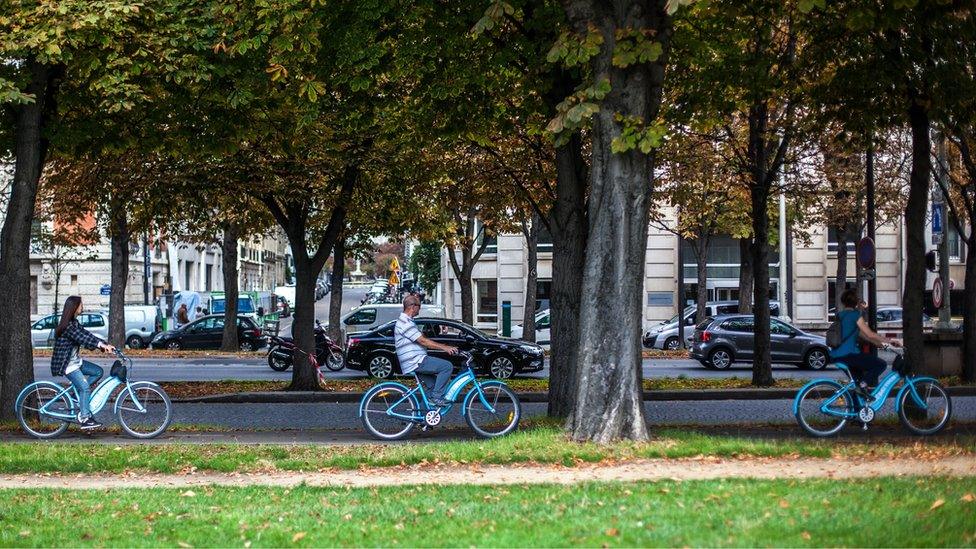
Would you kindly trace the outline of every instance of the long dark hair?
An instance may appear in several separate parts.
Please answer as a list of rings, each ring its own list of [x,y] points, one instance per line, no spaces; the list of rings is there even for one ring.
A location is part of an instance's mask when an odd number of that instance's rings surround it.
[[[60,337],[64,332],[72,321],[74,321],[77,316],[82,300],[80,296],[69,296],[65,301],[59,323],[55,330],[55,336]]]

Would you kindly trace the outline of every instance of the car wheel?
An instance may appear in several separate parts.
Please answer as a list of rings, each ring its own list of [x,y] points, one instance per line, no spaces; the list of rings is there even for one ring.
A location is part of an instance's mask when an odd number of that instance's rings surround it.
[[[731,367],[733,360],[732,354],[728,349],[720,347],[720,348],[715,349],[709,353],[708,360],[712,367],[721,370],[725,370]]]
[[[379,379],[385,379],[391,377],[393,372],[393,364],[390,358],[385,355],[375,355],[370,361],[367,367],[367,373],[372,377]]]
[[[491,362],[489,369],[491,376],[497,379],[509,379],[514,373],[515,367],[512,361],[506,356],[498,356]]]
[[[699,360],[700,364],[707,369],[714,369],[714,368],[711,364],[711,363],[706,360]]]
[[[182,346],[180,342],[176,340],[172,340],[168,342],[167,342],[165,346],[166,349],[169,350],[174,351],[179,350],[183,347]]]
[[[805,369],[823,370],[827,366],[828,361],[826,352],[822,349],[817,348],[811,350],[806,354],[802,366]]]
[[[256,350],[254,342],[249,340],[243,340],[239,346],[241,351],[246,352],[250,352]]]
[[[675,351],[680,349],[680,343],[678,337],[671,337],[666,340],[664,346],[665,350]]]
[[[137,335],[133,335],[128,338],[126,342],[127,346],[131,349],[141,349],[145,346],[142,338]]]

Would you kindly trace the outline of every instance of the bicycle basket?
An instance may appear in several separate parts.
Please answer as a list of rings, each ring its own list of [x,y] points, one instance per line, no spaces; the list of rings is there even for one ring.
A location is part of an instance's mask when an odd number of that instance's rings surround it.
[[[907,376],[911,374],[911,369],[909,363],[905,359],[903,355],[897,354],[893,361],[892,366],[892,370],[904,376]]]
[[[110,375],[116,377],[121,381],[125,383],[127,375],[127,369],[122,360],[116,360],[113,364],[110,371]]]

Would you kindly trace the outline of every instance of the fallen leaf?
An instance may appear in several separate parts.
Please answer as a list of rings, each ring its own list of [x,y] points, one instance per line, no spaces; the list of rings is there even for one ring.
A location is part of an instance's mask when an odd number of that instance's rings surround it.
[[[183,548],[185,549],[190,548],[192,548],[192,545],[189,544],[182,541],[178,541],[178,545]]]
[[[352,515],[350,514],[345,514],[343,517],[344,520],[350,520],[352,519]]]
[[[935,501],[931,506],[929,510],[931,511],[936,509],[944,505],[945,501],[945,500],[940,498]]]
[[[809,532],[805,531],[801,533],[801,537],[805,540],[810,540],[811,538],[811,536]]]
[[[306,536],[306,532],[298,532],[293,535],[292,539],[292,543],[298,542],[298,541],[302,539]]]
[[[789,506],[790,506],[788,501],[784,499],[781,499],[779,502],[779,506],[784,509],[789,508]]]
[[[615,537],[619,535],[619,532],[617,528],[611,528],[604,531],[607,536]]]
[[[196,493],[191,490],[187,490],[181,494],[181,496],[186,497],[195,497],[196,495]]]
[[[975,497],[973,493],[967,493],[960,498],[960,502],[961,501],[969,503],[976,501],[976,495]]]
[[[29,530],[23,530],[19,532],[19,534],[20,536],[25,537],[29,536],[31,533],[31,531]]]

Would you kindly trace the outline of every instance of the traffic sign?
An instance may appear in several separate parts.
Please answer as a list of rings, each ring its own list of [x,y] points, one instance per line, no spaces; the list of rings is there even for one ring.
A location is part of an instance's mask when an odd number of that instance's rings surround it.
[[[105,284],[101,286],[100,291],[100,295],[106,296],[111,295],[111,287],[109,284]]]
[[[876,249],[874,240],[869,237],[863,237],[858,242],[856,248],[856,259],[859,266],[864,269],[870,269],[875,266],[876,256]]]
[[[941,308],[943,301],[943,284],[941,278],[937,277],[933,283],[932,294],[932,303],[935,308]]]
[[[942,205],[934,204],[932,206],[932,234],[942,234],[943,232]]]

